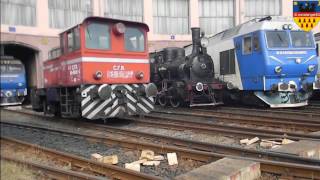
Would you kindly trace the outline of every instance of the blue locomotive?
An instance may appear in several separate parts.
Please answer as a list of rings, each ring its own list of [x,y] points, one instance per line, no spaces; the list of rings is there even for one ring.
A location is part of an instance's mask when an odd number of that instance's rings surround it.
[[[213,60],[215,65],[215,76],[227,84],[227,97],[233,101],[252,104],[264,104],[268,105],[272,108],[287,107],[296,107],[308,105],[308,101],[314,90],[320,88],[320,84],[316,77],[318,66],[318,57],[316,53],[315,41],[312,32],[307,32],[300,30],[298,26],[291,20],[283,19],[274,19],[270,17],[259,19],[255,19],[215,35],[209,39],[209,44],[207,49]]]
[[[22,104],[27,94],[26,73],[25,68],[21,60],[15,59],[14,57],[10,56],[1,56],[0,62],[1,72],[0,76],[1,78],[0,89],[1,87],[1,99],[0,104],[1,106]]]

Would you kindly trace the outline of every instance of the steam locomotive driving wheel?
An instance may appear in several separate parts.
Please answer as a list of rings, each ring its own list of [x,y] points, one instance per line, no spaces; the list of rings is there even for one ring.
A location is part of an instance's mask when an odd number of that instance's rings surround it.
[[[180,106],[180,102],[181,102],[179,98],[175,97],[171,97],[169,101],[170,101],[170,105],[175,108]]]
[[[165,94],[160,94],[162,95],[159,95],[157,99],[159,104],[161,105],[159,106],[165,107],[167,104],[167,99]]]

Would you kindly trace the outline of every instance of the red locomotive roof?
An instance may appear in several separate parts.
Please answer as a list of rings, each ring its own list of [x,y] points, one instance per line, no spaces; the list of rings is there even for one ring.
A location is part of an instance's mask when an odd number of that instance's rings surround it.
[[[82,24],[88,21],[97,21],[110,22],[114,22],[116,23],[121,22],[125,24],[137,25],[142,27],[146,29],[147,32],[149,32],[149,28],[147,24],[139,22],[130,21],[117,19],[108,18],[104,17],[95,16],[92,16],[85,18],[81,23],[71,27],[67,29],[60,33],[61,34],[72,29],[77,26]]]

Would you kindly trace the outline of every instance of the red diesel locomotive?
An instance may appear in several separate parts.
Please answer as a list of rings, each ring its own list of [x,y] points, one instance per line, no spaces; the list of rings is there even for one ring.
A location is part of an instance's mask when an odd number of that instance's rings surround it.
[[[32,105],[34,110],[41,111],[65,117],[83,117],[89,119],[104,119],[126,115],[149,113],[154,107],[154,97],[157,92],[156,86],[150,82],[150,67],[148,53],[147,37],[148,27],[146,24],[142,23],[119,20],[100,17],[88,17],[81,23],[65,31],[60,34],[60,47],[51,51],[49,55],[49,59],[44,64],[44,88],[36,90],[32,92]]]

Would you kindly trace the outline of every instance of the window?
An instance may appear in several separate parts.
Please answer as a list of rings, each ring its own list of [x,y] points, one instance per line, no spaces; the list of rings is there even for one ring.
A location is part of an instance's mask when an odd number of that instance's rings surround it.
[[[85,18],[92,15],[92,4],[91,0],[48,0],[49,14],[50,27],[52,28],[56,28],[61,29],[73,26],[74,25],[79,23]]]
[[[266,32],[267,42],[269,48],[284,48],[289,47],[289,38],[287,32],[283,31],[269,31],[271,32]]]
[[[256,18],[260,18],[268,16],[281,16],[282,2],[282,0],[245,0],[245,19],[246,21],[249,20]]]
[[[54,59],[59,57],[60,55],[61,57],[61,49],[60,48],[57,48],[53,49],[49,52],[48,59]]]
[[[106,24],[96,23],[92,23],[87,26],[85,35],[86,43],[86,47],[92,49],[102,49],[107,50],[105,49],[110,49],[110,33],[109,26]]]
[[[70,32],[68,34],[67,32],[68,43],[67,41],[68,45],[68,52],[72,52],[74,47],[74,43],[73,34],[74,33]]]
[[[80,42],[81,44],[80,39],[80,28],[78,27],[74,29],[74,44],[75,42],[74,47],[75,51],[76,50],[80,49]]]
[[[60,40],[61,54],[64,54],[65,52],[66,45],[65,42],[64,33],[62,34],[60,34]]]
[[[235,56],[234,49],[229,49],[231,50],[225,50],[227,51],[220,52],[220,74],[222,75],[235,74]]]
[[[259,38],[256,34],[253,38],[253,45],[254,51],[260,51],[260,43]]]
[[[6,65],[5,64],[1,64],[0,66],[1,70],[1,74],[4,73],[6,73]]]
[[[142,22],[143,20],[143,0],[104,0],[104,9],[105,11],[104,16],[106,17],[118,19],[128,20]]]
[[[153,5],[154,33],[157,34],[188,34],[189,32],[189,0],[153,0]]]
[[[199,0],[199,16],[200,26],[205,33],[206,31],[206,34],[215,34],[222,31],[226,29],[228,29],[234,26],[234,0]]]
[[[70,52],[80,49],[80,34],[79,27],[77,27],[71,30],[71,31],[67,33],[68,43],[67,41],[68,45],[68,52]]]
[[[290,31],[292,41],[292,45],[295,47],[314,47],[314,41],[312,35],[313,34],[309,32],[299,31],[292,31],[291,33]]]
[[[251,41],[252,37],[250,36],[246,37],[244,37],[243,42],[243,54],[251,54],[252,52],[252,41],[251,43],[252,39]]]
[[[1,0],[1,24],[16,25],[32,26],[36,26],[36,0]]]
[[[24,72],[24,70],[23,65],[19,64],[9,64],[8,67],[7,72],[10,73],[20,73]]]
[[[125,36],[125,49],[128,51],[143,52],[145,49],[144,44],[145,46],[145,41],[144,34],[143,32],[136,28],[130,28],[130,27],[126,29]]]

